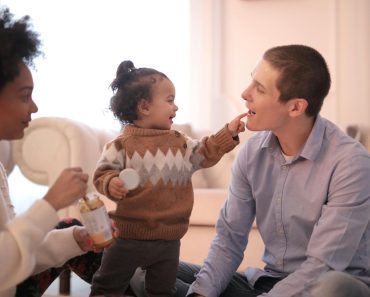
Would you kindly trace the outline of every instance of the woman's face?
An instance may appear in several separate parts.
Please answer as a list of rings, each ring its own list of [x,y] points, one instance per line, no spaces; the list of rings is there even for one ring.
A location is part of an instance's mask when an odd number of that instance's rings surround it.
[[[33,84],[32,75],[28,67],[25,64],[21,63],[19,65],[20,71],[18,76],[12,81],[6,84],[0,92],[0,140],[5,139],[9,140],[22,138],[24,134],[24,130],[28,125],[31,120],[31,115],[39,110],[32,98]]]

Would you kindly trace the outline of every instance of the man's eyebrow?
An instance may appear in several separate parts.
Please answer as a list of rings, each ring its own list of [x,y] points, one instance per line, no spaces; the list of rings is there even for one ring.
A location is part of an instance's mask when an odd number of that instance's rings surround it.
[[[266,87],[261,83],[259,81],[252,77],[252,79],[253,83],[259,87],[264,88],[262,89],[266,89]]]
[[[259,85],[257,86],[264,88],[262,89],[266,89],[264,85],[254,78],[255,71],[253,71],[249,74],[251,74],[251,77],[254,84]]]

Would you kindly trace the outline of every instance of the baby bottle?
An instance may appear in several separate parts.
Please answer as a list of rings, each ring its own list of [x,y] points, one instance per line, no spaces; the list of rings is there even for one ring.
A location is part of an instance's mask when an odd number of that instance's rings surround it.
[[[111,224],[106,208],[103,202],[96,193],[90,193],[89,196],[84,197],[79,200],[79,208],[82,218],[82,222],[93,241],[95,247],[99,248],[103,248],[107,246],[112,243],[113,239]]]

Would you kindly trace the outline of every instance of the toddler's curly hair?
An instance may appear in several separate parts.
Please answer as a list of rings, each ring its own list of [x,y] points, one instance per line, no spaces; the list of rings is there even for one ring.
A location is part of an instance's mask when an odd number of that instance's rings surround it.
[[[121,62],[116,71],[116,77],[113,81],[110,86],[114,93],[110,101],[110,109],[118,120],[123,124],[133,123],[138,118],[137,113],[137,107],[141,99],[144,100],[150,101],[152,96],[152,86],[160,79],[168,79],[168,77],[163,73],[151,68],[135,68],[133,62],[129,60],[125,61]]]

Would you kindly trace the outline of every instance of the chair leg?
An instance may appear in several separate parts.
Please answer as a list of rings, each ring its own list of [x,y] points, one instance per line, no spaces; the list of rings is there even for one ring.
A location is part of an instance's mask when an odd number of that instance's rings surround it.
[[[71,271],[67,269],[62,272],[59,277],[59,293],[63,295],[69,295],[70,293],[71,272]]]

